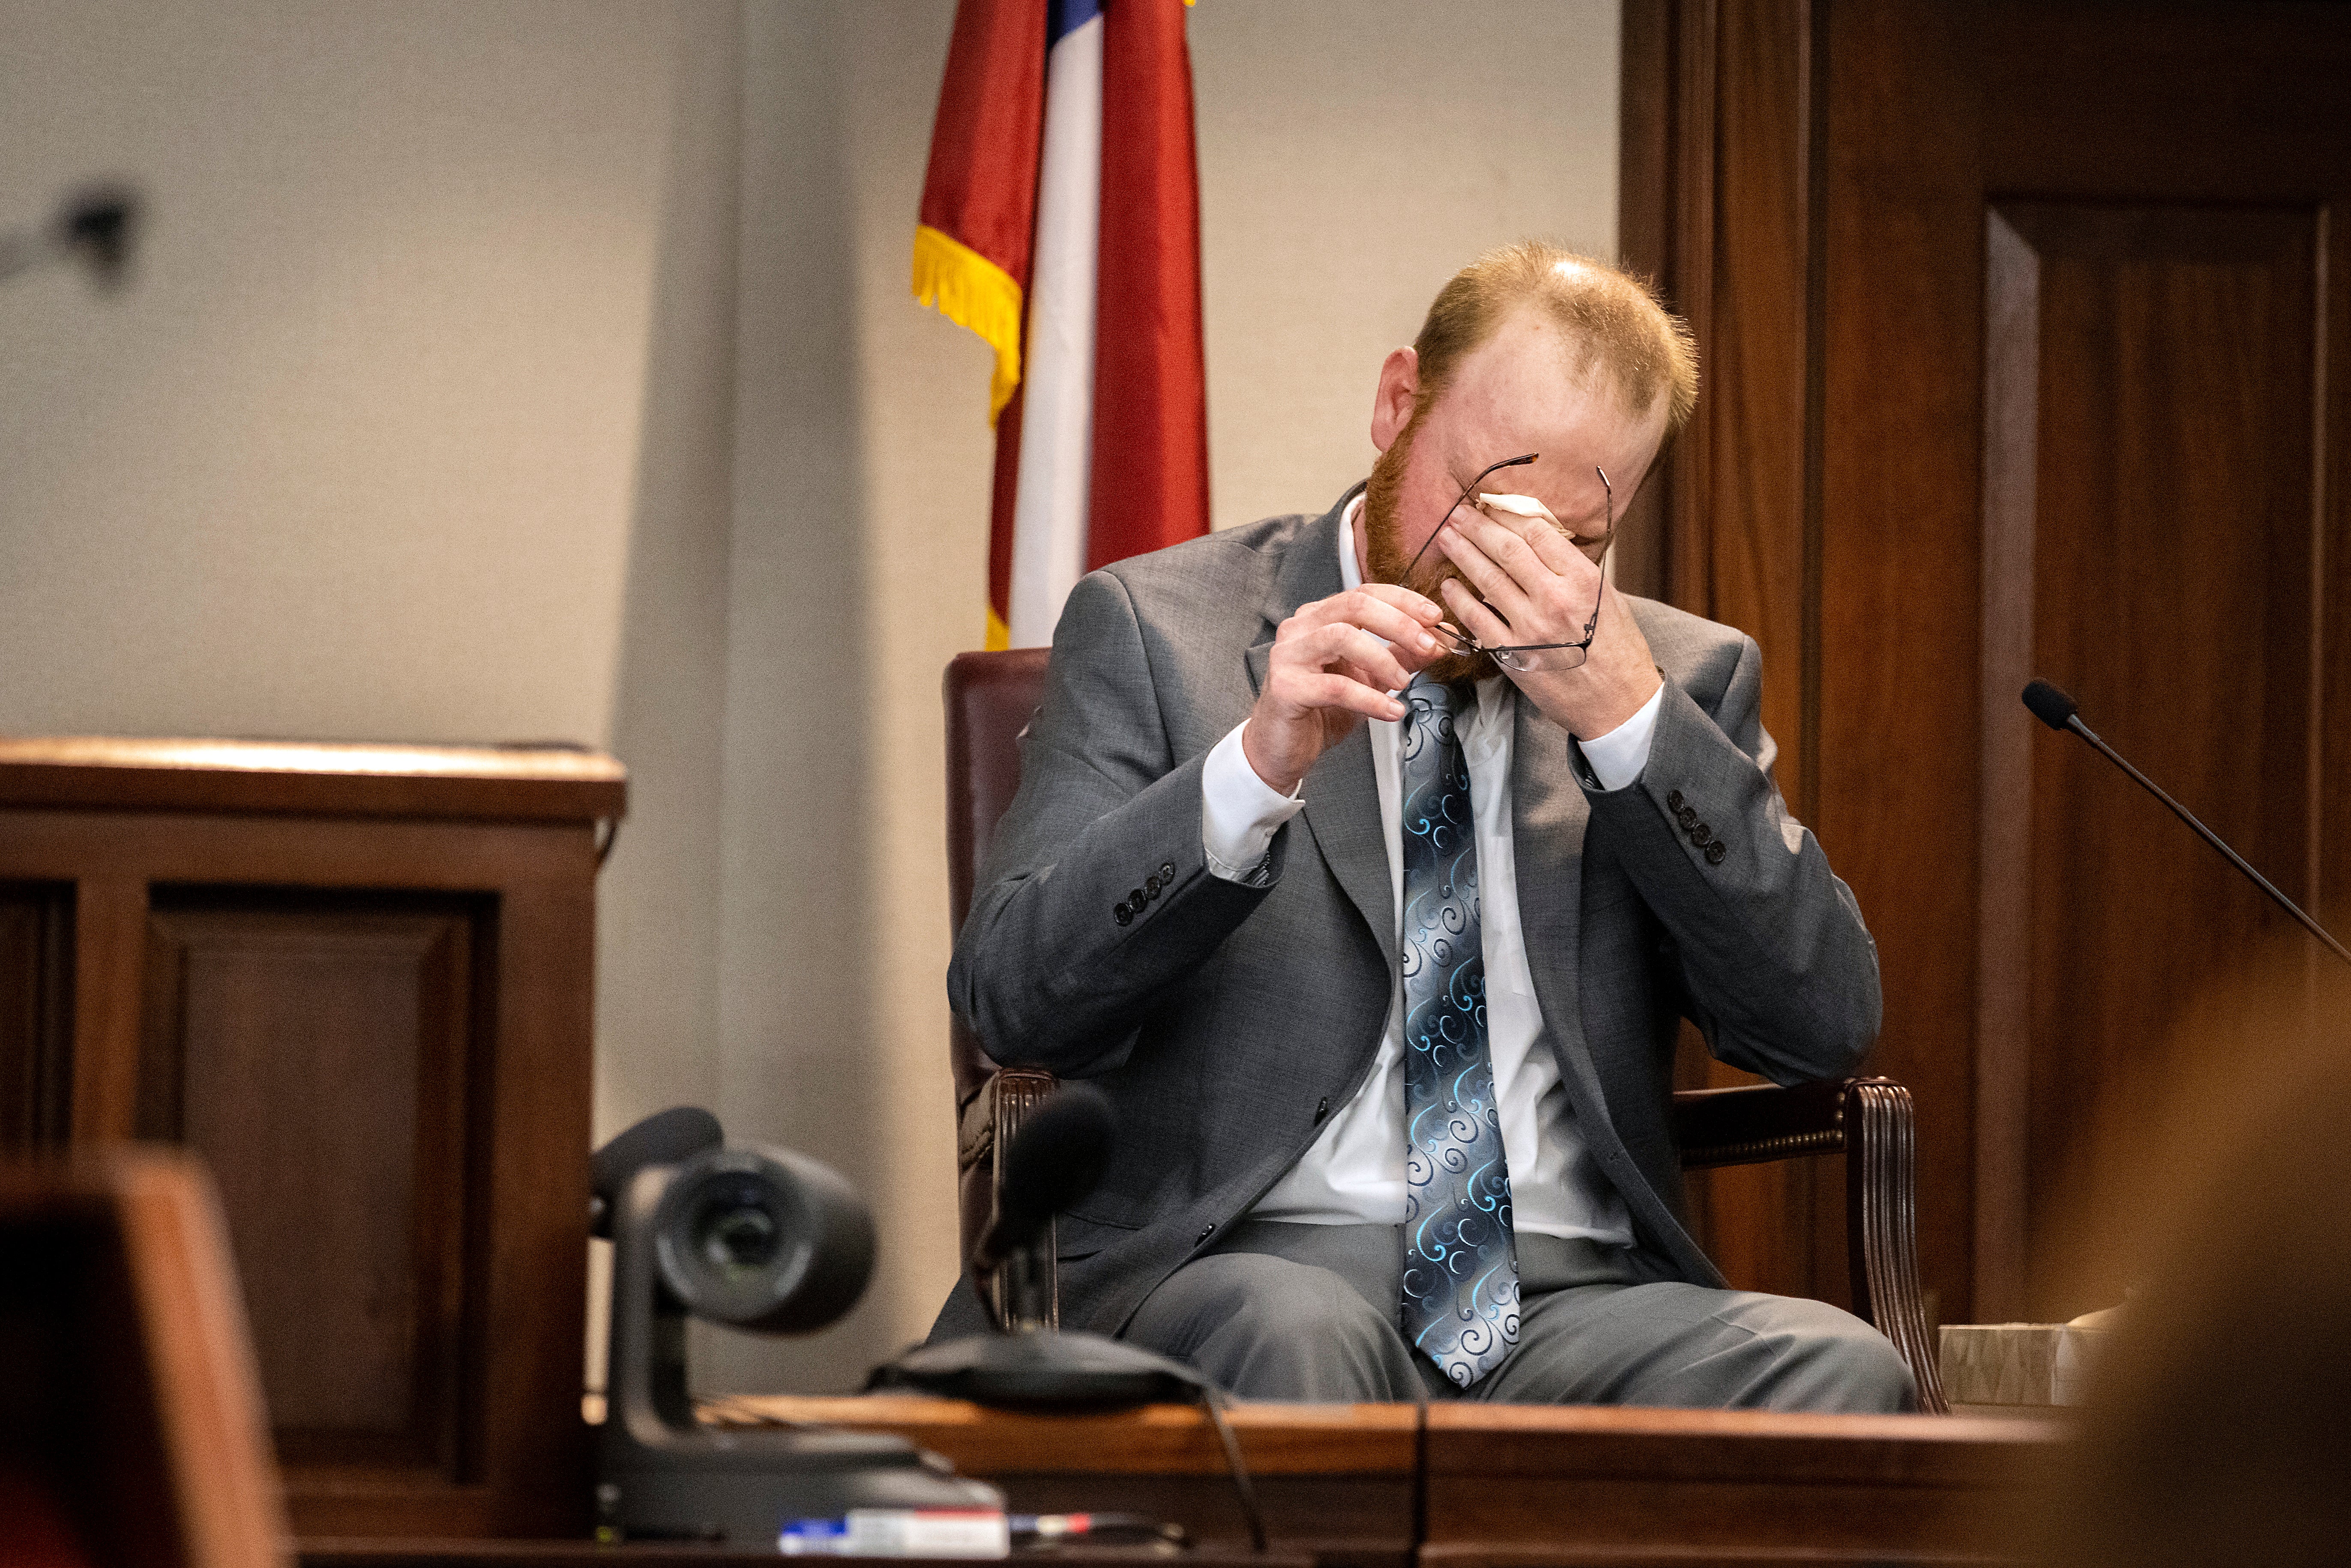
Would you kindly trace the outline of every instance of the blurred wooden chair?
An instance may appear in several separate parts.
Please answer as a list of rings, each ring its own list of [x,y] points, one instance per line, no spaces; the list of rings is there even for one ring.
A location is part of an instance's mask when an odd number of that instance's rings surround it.
[[[1949,1409],[1939,1383],[1938,1349],[1927,1325],[1917,1265],[1913,1106],[1907,1088],[1887,1078],[1865,1078],[1784,1088],[1769,1085],[1677,1092],[1672,1120],[1686,1170],[1837,1154],[1845,1163],[1848,1254],[1854,1309],[1887,1336],[1917,1378],[1921,1410],[1939,1414]],[[946,672],[951,917],[960,931],[995,826],[1019,787],[1019,738],[1043,697],[1047,649],[957,654]],[[968,1260],[993,1211],[1003,1149],[1029,1110],[1052,1092],[1055,1077],[1043,1069],[995,1062],[958,1020],[951,1024],[950,1051],[957,1108],[959,1204],[963,1256]]]
[[[120,1147],[63,1158],[0,1164],[0,1560],[62,1568],[287,1568],[287,1528],[240,1294],[211,1184],[195,1160],[166,1151]]]

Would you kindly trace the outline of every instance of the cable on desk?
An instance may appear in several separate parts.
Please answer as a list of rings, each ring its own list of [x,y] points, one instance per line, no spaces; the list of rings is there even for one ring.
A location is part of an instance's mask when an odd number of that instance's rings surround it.
[[[1221,1393],[1204,1379],[1200,1385],[1200,1402],[1217,1433],[1225,1452],[1230,1474],[1254,1552],[1262,1554],[1268,1550],[1265,1527],[1254,1489],[1238,1439],[1225,1416]]]

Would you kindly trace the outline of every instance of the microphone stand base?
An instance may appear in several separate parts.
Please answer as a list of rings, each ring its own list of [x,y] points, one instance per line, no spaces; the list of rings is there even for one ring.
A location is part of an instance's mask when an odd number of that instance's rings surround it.
[[[1015,1333],[975,1335],[914,1349],[874,1371],[868,1389],[907,1387],[995,1407],[1041,1410],[1104,1410],[1160,1402],[1196,1404],[1207,1382],[1197,1370],[1152,1352],[1095,1333],[1037,1330]]]

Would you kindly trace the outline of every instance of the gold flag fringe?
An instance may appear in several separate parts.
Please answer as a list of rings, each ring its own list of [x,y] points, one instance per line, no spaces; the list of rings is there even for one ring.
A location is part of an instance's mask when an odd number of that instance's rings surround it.
[[[1020,381],[1021,288],[1002,268],[956,239],[926,225],[917,225],[913,254],[912,289],[919,304],[935,308],[946,318],[975,332],[994,349],[996,359],[990,391],[989,420],[992,425]]]

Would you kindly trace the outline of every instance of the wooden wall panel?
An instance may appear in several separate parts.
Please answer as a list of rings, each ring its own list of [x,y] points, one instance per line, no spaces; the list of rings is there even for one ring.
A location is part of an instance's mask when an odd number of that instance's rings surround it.
[[[2182,831],[2072,743],[2032,727],[2016,695],[2035,669],[2076,685],[2088,708],[2288,886],[2340,917],[2351,875],[2351,805],[2350,550],[2341,475],[2351,450],[2351,288],[2335,259],[2351,183],[2351,12],[2335,5],[2180,0],[2130,10],[2075,0],[1638,0],[1626,10],[1624,229],[1630,260],[1656,271],[1700,338],[1705,416],[1673,456],[1646,582],[1759,636],[1791,800],[1853,887],[1879,942],[1887,1014],[1873,1067],[1908,1083],[1918,1100],[1922,1268],[1944,1319],[1993,1321],[2079,1305],[2048,1296],[2032,1260],[2092,1114],[2161,1087],[2150,1051],[2186,997],[2282,930]],[[1755,1283],[1772,1282],[1806,1222],[1800,1191],[1740,1195],[1708,1183],[1697,1203],[1711,1247]],[[1835,1223],[1815,1190],[1809,1207],[1815,1249]]]
[[[1636,3],[1626,6],[1624,245],[1626,263],[1657,278],[1670,306],[1688,319],[1702,346],[1701,403],[1691,426],[1675,440],[1630,524],[1619,581],[1749,632],[1764,653],[1763,723],[1779,747],[1776,775],[1792,811],[1813,821],[1820,568],[1818,465],[1807,460],[1819,437],[1820,345],[1810,301],[1818,289],[1819,35],[1813,0],[1709,0],[1698,4]],[[1829,1162],[1798,1161],[1695,1173],[1687,1183],[1692,1226],[1712,1255],[1742,1286],[1844,1301],[1841,1173]],[[1695,1030],[1685,1030],[1676,1075],[1680,1087],[1722,1086],[1757,1080],[1709,1059]]]
[[[463,1481],[469,1441],[458,1404],[463,1339],[464,1302],[469,1290],[464,1243],[475,1002],[472,954],[491,937],[492,908],[354,894],[286,898],[159,889],[151,920],[141,1086],[141,1135],[180,1141],[205,1155],[229,1213],[280,1454],[287,1460],[410,1464]]]
[[[1815,542],[1805,460],[1815,344],[1805,304],[1810,279],[1811,5],[1803,0],[1730,0],[1715,7],[1716,145],[1708,353],[1711,378],[1729,393],[1700,400],[1704,441],[1693,449],[1692,488],[1711,521],[1704,551],[1683,551],[1671,562],[1674,598],[1755,636],[1764,656],[1763,724],[1780,746],[1775,776],[1798,817],[1813,821],[1810,713],[1817,698],[1807,630],[1818,612]],[[1715,1170],[1701,1177],[1713,1253],[1729,1275],[1758,1289],[1844,1301],[1848,1291],[1840,1229],[1824,1228],[1832,1250],[1824,1260],[1816,1242],[1816,1188],[1826,1186],[1829,1214],[1842,1207],[1841,1173],[1828,1161],[1793,1161]],[[1755,1082],[1750,1075],[1704,1059],[1705,1085]],[[1693,1031],[1684,1051],[1703,1051]]]
[[[1980,411],[1980,177],[1975,147],[1981,106],[1970,63],[1980,17],[1970,5],[1840,0],[1829,9],[1822,318],[1824,344],[1821,664],[1817,828],[1869,920],[1878,946],[1886,1012],[1873,1066],[1909,1085],[1917,1103],[1921,1267],[1925,1284],[1943,1319],[1965,1322],[1972,1288],[1973,979],[1977,739],[1976,427]],[[1952,342],[1933,333],[1938,322],[1970,329]],[[1956,251],[1943,242],[1956,224],[1971,236]]]
[[[2325,553],[2313,438],[2322,351],[2317,214],[2310,210],[2005,203],[1992,215],[2030,262],[1995,271],[1989,301],[2033,333],[2031,384],[1988,383],[1987,403],[2030,438],[2031,507],[2007,507],[1985,548],[2030,554],[2030,612],[2008,630],[2029,640],[2007,663],[2037,670],[2077,696],[2089,721],[2299,900],[2311,895],[2319,829],[2311,792],[2321,691],[2313,568]],[[2022,1030],[1988,1038],[1987,1051],[2028,1051],[2022,1082],[2022,1167],[1986,1173],[1985,1210],[2002,1229],[2038,1235],[2092,1153],[2085,1140],[2103,1114],[2144,1122],[2165,1092],[2162,1051],[2197,997],[2305,938],[2231,868],[2186,840],[2160,805],[2127,786],[2083,746],[2035,744],[2029,775],[1986,797],[1986,811],[2028,824],[2020,858],[1985,876],[2023,879],[2029,923],[1984,931],[1984,942],[2021,946]],[[2029,1313],[2060,1318],[2101,1303],[2061,1295],[2054,1281],[2035,1276],[2023,1292]]]
[[[62,1145],[69,1135],[72,1099],[72,1009],[71,1006],[73,889],[70,883],[0,883],[0,1155]]]

